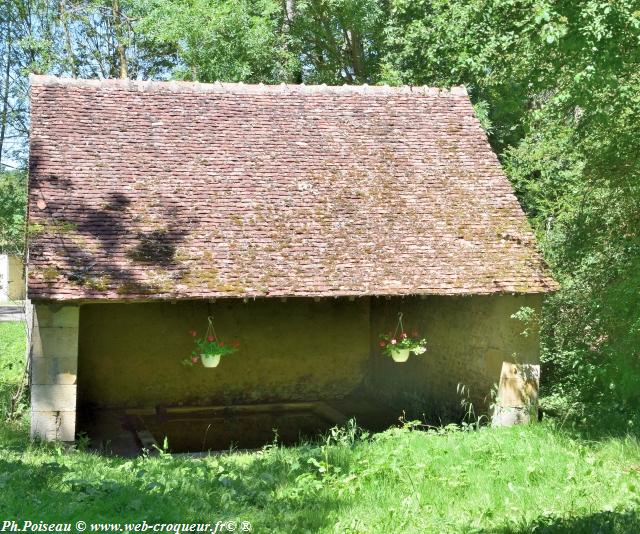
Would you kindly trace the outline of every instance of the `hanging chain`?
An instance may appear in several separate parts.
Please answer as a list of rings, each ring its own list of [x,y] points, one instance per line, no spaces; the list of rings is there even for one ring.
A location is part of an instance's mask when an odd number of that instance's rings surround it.
[[[217,343],[217,338],[213,324],[213,317],[209,315],[208,320],[208,325],[205,337],[205,339],[208,339],[210,335]]]
[[[397,339],[397,335],[399,329],[400,333],[404,332],[403,322],[402,324],[403,313],[399,311],[398,316],[398,321],[393,337],[395,339]]]

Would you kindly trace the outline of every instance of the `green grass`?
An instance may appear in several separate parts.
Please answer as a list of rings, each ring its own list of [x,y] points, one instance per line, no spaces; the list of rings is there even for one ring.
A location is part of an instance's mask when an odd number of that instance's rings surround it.
[[[272,445],[255,453],[237,453],[196,459],[180,458],[165,454],[129,459],[103,457],[81,450],[67,451],[59,445],[28,444],[25,422],[0,426],[0,519],[51,521],[81,519],[85,521],[210,522],[231,519],[251,521],[254,532],[298,533],[369,532],[640,532],[640,446],[635,438],[627,437],[587,441],[557,428],[553,423],[502,429],[416,431],[409,427],[363,437],[353,427],[336,431],[324,441],[287,448]],[[0,324],[3,347],[12,344],[18,352],[22,344],[9,342],[11,329]],[[20,374],[3,373],[16,381]]]
[[[25,327],[23,323],[15,322],[0,322],[0,414],[3,418],[11,402],[11,395],[22,376],[24,370],[25,352]]]
[[[19,322],[0,322],[0,381],[10,383],[15,383],[20,377],[25,356],[25,327],[23,323]]]

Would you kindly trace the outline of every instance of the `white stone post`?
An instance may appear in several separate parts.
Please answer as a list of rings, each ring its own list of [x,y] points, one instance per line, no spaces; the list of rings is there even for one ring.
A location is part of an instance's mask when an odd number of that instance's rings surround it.
[[[37,438],[48,441],[59,440],[66,442],[73,442],[75,438],[77,380],[78,340],[79,307],[72,305],[34,303],[32,310],[32,320],[30,340],[31,374],[31,438]]]
[[[537,411],[540,368],[539,364],[522,364],[510,362],[503,362],[497,398],[492,418],[492,426],[510,426],[521,423],[535,422],[537,418]]]

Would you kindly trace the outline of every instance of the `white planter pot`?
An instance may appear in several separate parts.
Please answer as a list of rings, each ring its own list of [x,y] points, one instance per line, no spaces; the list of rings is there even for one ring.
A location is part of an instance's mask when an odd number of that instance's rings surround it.
[[[410,355],[411,351],[410,349],[405,349],[393,348],[391,354],[392,358],[395,362],[402,363],[407,361]]]
[[[213,367],[217,367],[220,361],[221,356],[219,355],[211,355],[201,354],[201,360],[204,367],[213,368]]]

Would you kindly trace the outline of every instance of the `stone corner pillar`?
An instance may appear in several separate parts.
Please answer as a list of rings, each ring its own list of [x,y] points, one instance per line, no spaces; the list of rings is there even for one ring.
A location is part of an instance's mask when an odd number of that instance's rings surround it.
[[[29,329],[28,355],[30,359],[31,411],[31,438],[49,441],[58,440],[71,443],[75,440],[79,310],[77,305],[33,303],[27,312]]]
[[[497,397],[492,416],[492,426],[511,426],[517,424],[533,422],[537,421],[538,396],[540,369],[539,364],[503,362]]]

